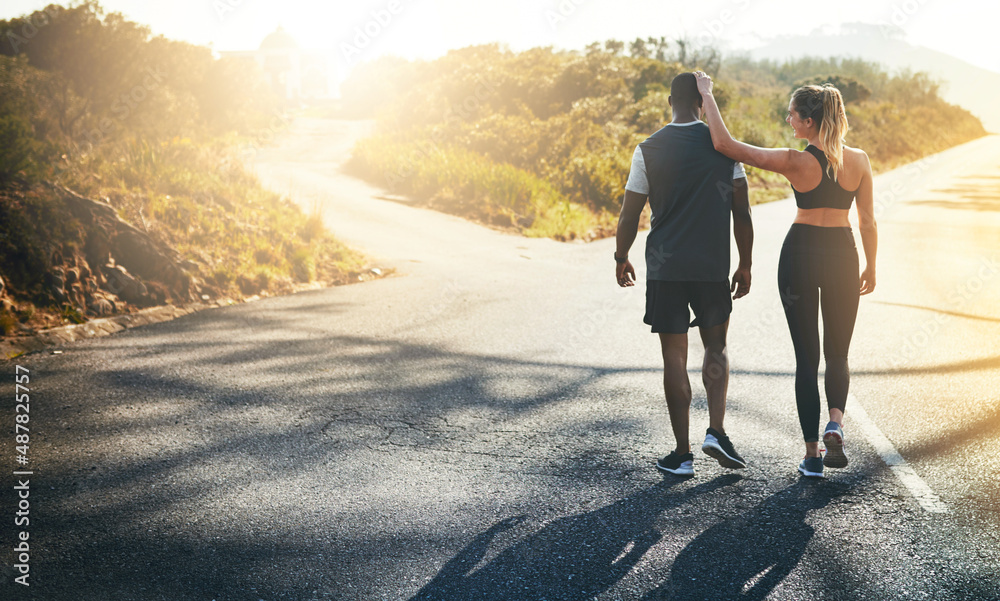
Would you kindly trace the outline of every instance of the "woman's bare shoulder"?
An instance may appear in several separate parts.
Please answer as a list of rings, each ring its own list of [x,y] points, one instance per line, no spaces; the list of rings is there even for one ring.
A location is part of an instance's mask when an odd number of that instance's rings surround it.
[[[846,145],[843,146],[844,155],[849,157],[854,160],[868,160],[868,156],[866,152],[859,148],[850,147]]]
[[[860,169],[866,170],[870,169],[870,161],[866,152],[859,148],[850,147],[845,145],[843,149],[845,160],[845,164],[851,164]]]

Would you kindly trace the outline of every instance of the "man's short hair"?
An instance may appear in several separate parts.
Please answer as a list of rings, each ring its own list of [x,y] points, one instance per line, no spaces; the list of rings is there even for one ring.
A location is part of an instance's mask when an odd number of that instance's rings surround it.
[[[696,76],[691,72],[687,72],[677,75],[672,81],[670,94],[672,98],[672,103],[675,108],[691,108],[702,105],[702,100],[701,95],[698,90]]]

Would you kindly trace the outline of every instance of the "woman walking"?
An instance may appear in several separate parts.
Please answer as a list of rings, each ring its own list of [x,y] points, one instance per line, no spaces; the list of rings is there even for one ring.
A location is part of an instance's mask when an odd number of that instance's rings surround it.
[[[712,93],[712,79],[700,70],[696,75],[715,149],[732,159],[786,176],[793,189],[798,211],[781,250],[778,268],[778,285],[796,357],[795,396],[806,452],[798,468],[804,476],[823,477],[823,467],[840,468],[848,464],[844,446],[843,420],[849,385],[848,351],[854,328],[860,296],[874,291],[877,230],[874,214],[872,171],[868,157],[863,151],[843,145],[848,125],[841,92],[831,85],[801,87],[792,94],[786,119],[797,138],[808,140],[806,150],[760,148],[734,140],[727,130]],[[825,381],[829,420],[823,434],[826,456],[820,454],[818,437],[821,409],[818,382],[820,347],[818,320],[821,311],[823,322],[823,353],[826,362]],[[866,265],[859,279],[859,260],[848,213],[855,199]]]

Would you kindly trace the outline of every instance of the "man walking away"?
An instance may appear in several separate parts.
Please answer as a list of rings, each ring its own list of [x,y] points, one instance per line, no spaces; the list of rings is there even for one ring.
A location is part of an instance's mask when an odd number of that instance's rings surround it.
[[[648,199],[651,209],[651,226],[645,249],[647,276],[645,323],[660,337],[664,367],[664,390],[677,447],[656,463],[659,470],[678,475],[694,474],[689,437],[689,416],[692,392],[687,372],[688,327],[698,326],[705,349],[702,378],[707,393],[710,423],[702,450],[725,467],[736,469],[747,466],[725,433],[724,422],[729,372],[726,339],[733,300],[748,294],[750,287],[753,232],[744,167],[714,150],[708,126],[701,121],[702,102],[694,73],[682,73],[672,80],[669,102],[673,111],[672,121],[638,145],[634,153],[617,230],[616,275],[619,286],[634,286],[635,271],[627,256],[637,234],[640,215]],[[739,265],[730,281],[730,213],[732,217],[739,256]],[[695,317],[690,322],[689,306]]]

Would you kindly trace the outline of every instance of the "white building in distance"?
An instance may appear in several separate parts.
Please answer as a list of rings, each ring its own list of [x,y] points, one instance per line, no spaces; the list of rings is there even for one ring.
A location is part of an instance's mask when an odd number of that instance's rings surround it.
[[[332,60],[326,53],[301,49],[296,40],[280,26],[275,31],[265,37],[256,51],[226,51],[219,53],[223,56],[243,60],[252,60],[257,64],[277,94],[286,100],[295,102],[313,100],[325,100],[339,98],[339,77],[337,61]]]

